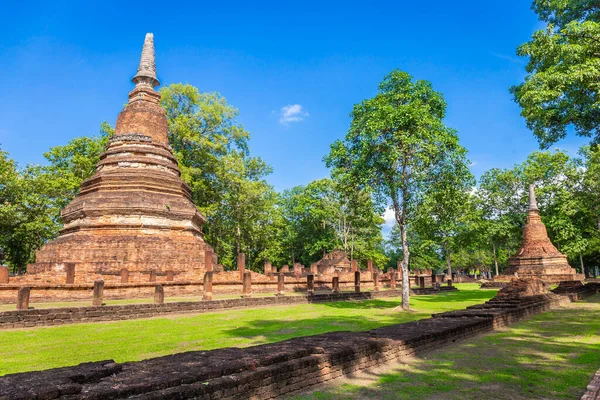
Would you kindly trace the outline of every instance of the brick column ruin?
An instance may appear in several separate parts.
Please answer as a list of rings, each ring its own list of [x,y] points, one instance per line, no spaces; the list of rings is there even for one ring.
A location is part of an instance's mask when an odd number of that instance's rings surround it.
[[[361,280],[361,275],[360,271],[355,271],[354,276],[354,284],[355,292],[360,292],[360,287],[361,283],[360,278]]]
[[[277,294],[278,296],[282,296],[284,295],[285,287],[285,276],[283,272],[279,272],[278,275]]]
[[[339,281],[339,277],[338,276],[334,276],[333,278],[332,276],[332,290],[334,294],[336,294],[340,293]]]
[[[75,278],[75,263],[65,263],[66,280],[66,284],[74,284]]]
[[[174,271],[170,270],[168,271],[166,271],[166,281],[174,281]]]
[[[378,272],[374,272],[373,274],[373,278],[374,290],[375,292],[379,291],[379,274]]]
[[[242,280],[244,279],[245,269],[245,254],[243,253],[238,253],[237,262],[237,266],[239,273],[241,281]]]
[[[150,273],[149,278],[149,282],[156,282],[156,279],[157,275],[155,270],[151,270]]]
[[[433,274],[432,272],[431,277],[432,281],[432,285],[434,285],[436,282],[437,277],[434,272]]]
[[[214,271],[213,270],[213,252],[208,248],[206,248],[205,251],[205,271],[210,272]]]
[[[95,306],[102,306],[103,299],[104,281],[102,280],[96,280],[95,282],[94,280],[93,295],[93,300],[92,305]]]
[[[287,265],[283,265],[281,268],[281,272],[287,272],[285,273],[289,272],[289,266]]]
[[[155,304],[163,304],[164,302],[164,289],[162,285],[159,284],[155,286],[154,301]]]
[[[357,260],[352,260],[351,263],[352,272],[357,272],[358,270],[358,264]]]
[[[272,267],[271,263],[267,261],[264,265],[264,274],[269,276],[272,275]]]
[[[17,306],[17,310],[28,310],[29,308],[30,292],[30,288],[28,287],[22,287],[18,289]]]
[[[309,295],[313,295],[314,293],[314,274],[308,274],[307,277],[307,294]]]
[[[312,263],[310,269],[310,271],[314,274],[318,274],[318,264],[316,263]]]
[[[295,277],[300,277],[302,274],[303,267],[302,264],[298,263],[294,263],[293,266],[293,272]]]
[[[129,279],[129,273],[128,269],[124,268],[120,270],[121,283],[128,283]]]
[[[9,271],[8,267],[4,266],[0,266],[0,284],[8,284],[9,282]]]
[[[450,279],[446,281],[448,282],[447,283],[448,287],[452,287],[453,286],[452,284],[452,280]]]
[[[419,284],[420,288],[424,289],[425,287],[425,277],[423,276],[419,276]]]
[[[371,259],[368,259],[367,262],[367,271],[372,273],[374,272],[373,267],[373,263]]]
[[[390,274],[390,289],[395,290],[397,286],[396,279],[396,273],[392,268],[392,272]]]
[[[204,275],[203,284],[203,300],[208,301],[212,300],[213,280],[213,271],[206,271]]]
[[[245,271],[243,277],[243,293],[242,297],[246,298],[251,296],[252,291],[251,284],[251,272],[249,271]]]

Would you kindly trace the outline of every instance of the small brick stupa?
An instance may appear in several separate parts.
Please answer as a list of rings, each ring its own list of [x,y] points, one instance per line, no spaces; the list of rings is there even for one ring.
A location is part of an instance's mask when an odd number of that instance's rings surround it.
[[[180,170],[168,141],[166,114],[160,104],[160,94],[153,88],[159,85],[156,75],[153,34],[148,33],[145,38],[139,68],[132,80],[136,87],[129,93],[129,103],[118,116],[115,131],[99,161],[96,172],[92,177],[84,181],[77,196],[62,212],[63,227],[56,239],[48,243],[36,253],[36,262],[27,268],[26,280],[65,283],[65,273],[75,275],[74,283],[90,282],[95,279],[118,280],[122,269],[127,269],[130,282],[148,281],[148,275],[153,276],[167,274],[177,280],[201,279],[204,269],[204,249],[210,249],[203,240],[202,226],[206,220],[192,202],[190,189],[180,178]]]
[[[516,277],[521,279],[538,278],[547,283],[557,283],[563,281],[583,280],[584,276],[576,273],[575,269],[571,268],[567,261],[567,257],[561,253],[557,249],[551,242],[547,234],[546,228],[541,219],[535,196],[534,185],[529,185],[529,203],[527,221],[523,229],[522,244],[517,254],[509,259],[509,268],[501,275],[495,277],[493,281],[508,281]]]
[[[317,269],[319,274],[332,275],[336,273],[346,273],[351,272],[352,268],[352,263],[347,257],[346,252],[339,250],[335,250],[331,252],[324,255],[322,259],[317,262]]]

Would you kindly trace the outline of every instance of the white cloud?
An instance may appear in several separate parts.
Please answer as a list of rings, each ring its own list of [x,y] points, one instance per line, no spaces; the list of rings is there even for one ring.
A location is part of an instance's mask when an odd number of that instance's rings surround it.
[[[474,161],[470,163],[469,167],[473,167],[477,165],[477,162]]]
[[[294,104],[292,105],[288,105],[281,108],[280,113],[280,117],[279,122],[284,125],[294,122],[299,122],[310,115],[308,112],[304,111],[302,105],[298,104]]]
[[[391,208],[387,208],[383,215],[385,222],[384,226],[387,227],[392,228],[395,224],[396,223],[395,214],[394,210]]]

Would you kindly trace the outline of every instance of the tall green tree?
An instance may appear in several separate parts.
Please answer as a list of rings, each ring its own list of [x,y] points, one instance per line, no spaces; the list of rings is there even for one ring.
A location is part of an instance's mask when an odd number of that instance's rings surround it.
[[[380,204],[391,204],[400,232],[403,258],[402,263],[403,276],[402,307],[409,310],[409,287],[408,276],[410,256],[408,237],[409,222],[422,201],[427,188],[443,176],[439,171],[445,167],[444,159],[464,150],[459,144],[456,132],[443,124],[446,110],[446,104],[441,93],[434,91],[430,83],[423,80],[415,80],[408,74],[399,70],[394,70],[382,80],[377,95],[354,106],[351,116],[353,121],[344,141],[335,141],[326,159],[327,165],[334,168],[334,176],[341,174],[351,177],[357,185],[369,188]]]
[[[598,78],[600,74],[600,4],[594,0],[535,0],[532,8],[547,25],[544,29],[536,31],[530,41],[520,46],[517,51],[518,56],[528,57],[526,68],[527,75],[524,82],[511,88],[515,100],[522,108],[521,114],[537,138],[542,148],[547,148],[565,136],[569,127],[573,127],[578,135],[592,138],[594,143],[600,143],[600,82]]]

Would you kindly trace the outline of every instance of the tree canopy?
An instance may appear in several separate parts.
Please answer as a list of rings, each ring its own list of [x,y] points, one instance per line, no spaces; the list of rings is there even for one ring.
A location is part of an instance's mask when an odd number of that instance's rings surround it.
[[[524,82],[511,88],[515,100],[522,108],[521,114],[543,148],[547,148],[566,136],[568,129],[572,126],[578,135],[591,138],[597,145],[600,141],[600,82],[597,78],[600,74],[600,5],[594,0],[536,0],[531,7],[548,26],[535,32],[531,40],[518,48],[517,54],[528,58],[526,69],[527,75]]]

